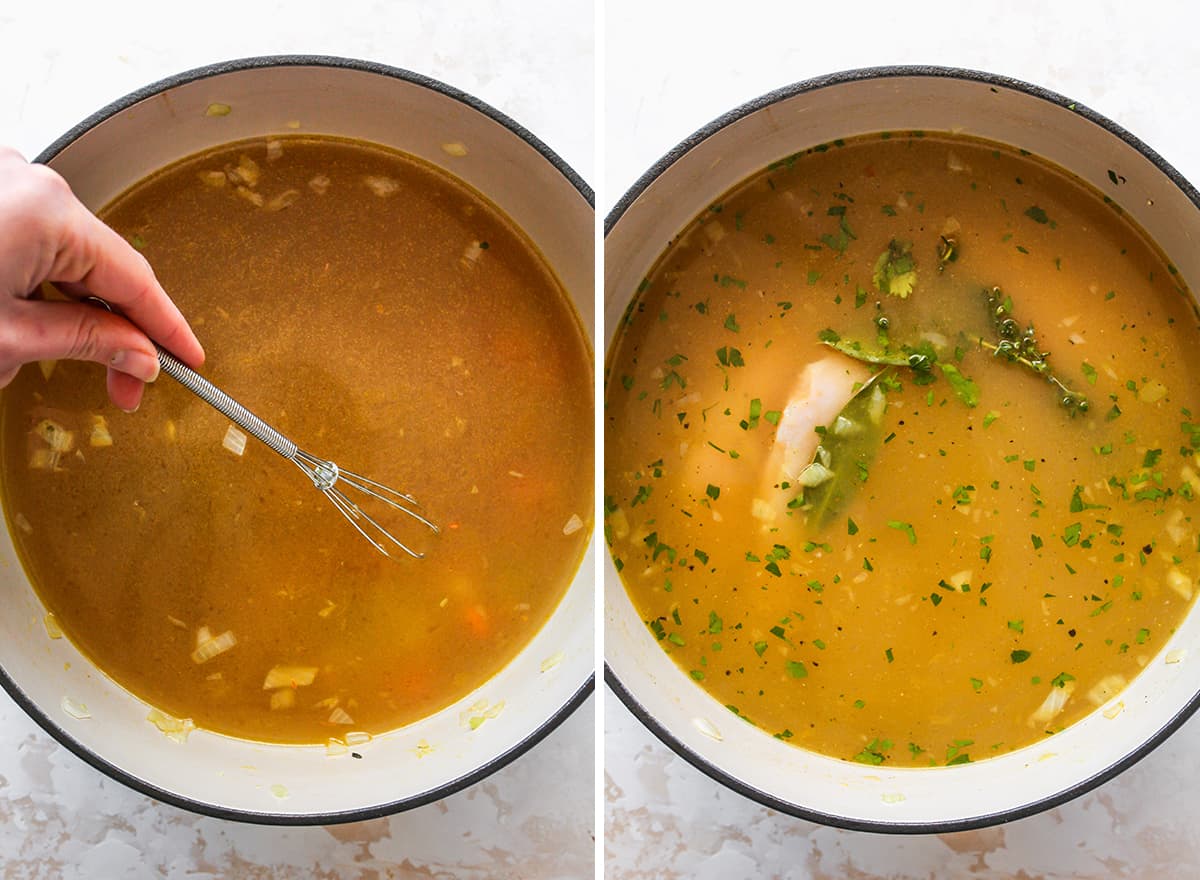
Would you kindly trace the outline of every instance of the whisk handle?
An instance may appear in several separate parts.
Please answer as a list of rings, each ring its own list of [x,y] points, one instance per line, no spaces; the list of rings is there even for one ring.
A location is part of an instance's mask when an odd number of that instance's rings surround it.
[[[227,417],[246,432],[258,439],[285,458],[293,461],[298,451],[296,444],[198,373],[187,366],[166,350],[156,345],[157,355],[161,371],[169,375]]]

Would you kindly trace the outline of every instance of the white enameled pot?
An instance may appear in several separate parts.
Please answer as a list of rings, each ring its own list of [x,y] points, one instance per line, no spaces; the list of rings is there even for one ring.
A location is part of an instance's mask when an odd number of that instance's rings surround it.
[[[507,667],[472,693],[433,716],[353,749],[362,757],[327,755],[325,747],[271,746],[195,731],[183,745],[168,739],[146,720],[148,707],[103,675],[65,639],[50,640],[43,625],[44,609],[20,567],[8,530],[0,533],[0,683],[44,729],[88,763],[152,797],[210,815],[273,824],[327,823],[371,818],[436,800],[486,776],[536,744],[587,697],[593,684],[594,540],[569,590],[543,628]],[[567,289],[589,339],[594,339],[594,214],[591,190],[563,161],[521,126],[471,96],[410,72],[347,59],[289,56],[246,59],[187,72],[128,96],[81,123],[38,157],[63,175],[83,202],[96,210],[145,175],[197,151],[234,140],[295,131],[337,135],[378,143],[410,153],[448,171],[487,197],[517,223],[540,250]],[[459,716],[480,699],[505,708],[472,731]],[[86,705],[91,717],[80,720],[63,708],[64,698]],[[233,111],[220,117],[205,113],[211,104],[229,105]]]
[[[1028,150],[1074,173],[1119,205],[1156,240],[1194,291],[1200,283],[1200,194],[1153,151],[1129,133],[1085,107],[1040,88],[999,76],[945,68],[905,67],[850,71],[780,89],[730,112],[683,142],[648,171],[615,207],[606,220],[604,314],[609,346],[624,310],[661,251],[686,224],[730,188],[772,162],[809,147],[862,133],[911,130],[962,132]],[[1027,815],[1061,803],[1116,775],[1155,748],[1200,705],[1200,617],[1194,610],[1154,660],[1127,690],[1074,726],[1035,745],[985,761],[951,768],[897,769],[841,761],[790,746],[737,719],[702,690],[660,648],[628,598],[609,557],[604,571],[606,680],[634,714],[681,756],[720,782],[775,809],[828,824],[864,830],[921,833],[980,827]]]

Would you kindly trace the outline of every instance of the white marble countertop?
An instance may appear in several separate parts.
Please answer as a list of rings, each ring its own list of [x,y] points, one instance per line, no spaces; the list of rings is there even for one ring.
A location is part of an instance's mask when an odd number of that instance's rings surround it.
[[[78,880],[137,878],[296,880],[303,878],[591,878],[594,847],[594,700],[589,701],[541,744],[492,777],[440,802],[385,819],[323,828],[263,828],[201,817],[150,800],[103,776],[57,745],[0,691],[0,877]],[[133,5],[67,1],[47,4],[10,2],[0,5],[0,140],[31,158],[80,120],[119,97],[163,77],[209,63],[247,56],[283,53],[337,55],[373,60],[429,75],[479,97],[531,130],[591,183],[593,164],[593,6],[586,0],[537,0],[518,4],[484,0],[457,3],[290,0]]]
[[[674,145],[722,113],[777,87],[837,70],[892,64],[934,64],[991,71],[1036,83],[1078,100],[1135,133],[1194,183],[1200,181],[1200,124],[1194,92],[1200,69],[1193,39],[1200,21],[1194,5],[1181,2],[1083,2],[931,3],[738,3],[719,14],[682,14],[636,0],[607,0],[604,188],[597,208],[606,213],[636,178]],[[848,832],[816,825],[768,810],[718,785],[678,757],[637,722],[611,692],[605,692],[604,715],[607,877],[617,880],[750,877],[873,880],[935,880],[969,878],[1170,880],[1200,876],[1200,720],[1194,719],[1159,749],[1125,774],[1063,807],[1001,827],[957,834],[903,837]]]

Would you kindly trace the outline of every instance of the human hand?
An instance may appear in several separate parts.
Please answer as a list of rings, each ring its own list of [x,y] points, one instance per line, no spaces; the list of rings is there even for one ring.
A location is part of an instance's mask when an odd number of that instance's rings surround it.
[[[184,318],[157,281],[147,261],[119,235],[100,221],[78,201],[63,178],[46,166],[28,164],[17,152],[0,146],[0,388],[9,383],[23,363],[52,359],[81,359],[106,365],[108,394],[115,405],[128,412],[138,409],[145,383],[155,381],[160,370],[151,338],[194,368],[204,361],[204,351]],[[98,296],[120,310],[128,318],[76,301],[49,301],[38,299],[41,282],[52,282],[70,297]]]

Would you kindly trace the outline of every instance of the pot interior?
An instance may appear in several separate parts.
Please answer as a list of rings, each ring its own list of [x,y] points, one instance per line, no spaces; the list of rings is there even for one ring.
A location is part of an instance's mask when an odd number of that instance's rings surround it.
[[[348,754],[328,756],[325,748],[258,744],[195,730],[183,745],[168,739],[146,720],[148,707],[102,674],[65,639],[50,640],[42,623],[45,611],[21,569],[8,531],[0,535],[0,595],[9,611],[0,622],[0,661],[10,693],[53,735],[94,765],[159,799],[219,816],[268,822],[329,822],[377,815],[434,800],[484,776],[527,749],[567,715],[589,692],[593,667],[592,644],[594,541],[563,599],[545,626],[507,667],[475,691],[430,718],[376,738]],[[223,143],[275,133],[311,132],[371,141],[412,154],[448,171],[479,191],[517,223],[545,257],[569,293],[588,339],[593,339],[593,211],[584,189],[554,155],[494,112],[438,84],[406,74],[349,63],[237,64],[185,76],[106,114],[46,158],[90,208],[97,209],[144,176],[180,158]],[[473,731],[461,713],[481,699],[505,708]],[[64,701],[86,705],[90,718],[80,719],[64,709]],[[205,113],[214,104],[229,106],[225,116]]]
[[[612,214],[605,246],[605,320],[611,349],[613,333],[640,283],[668,243],[690,221],[732,187],[774,161],[810,147],[859,134],[914,131],[963,133],[1025,149],[1067,169],[1117,204],[1159,244],[1186,281],[1200,278],[1200,256],[1193,241],[1200,229],[1196,192],[1157,156],[1117,127],[1062,99],[1024,85],[968,72],[911,69],[854,73],[783,90],[727,115],[683,144],[640,181]],[[1118,698],[1125,707],[1111,719],[1099,710],[1048,740],[986,761],[952,768],[908,769],[854,764],[788,746],[758,728],[740,722],[690,680],[658,645],[630,601],[609,556],[605,565],[606,658],[615,688],[632,710],[682,755],[715,778],[774,808],[828,823],[876,830],[929,831],[989,824],[1050,806],[1101,782],[1145,753],[1194,710],[1198,687],[1188,667],[1200,637],[1200,616],[1193,612],[1147,668]]]

